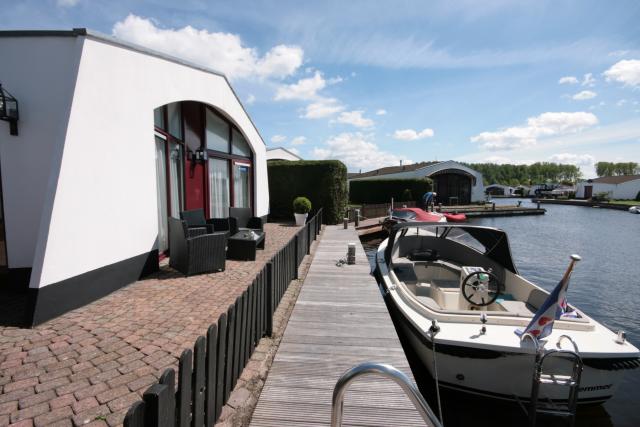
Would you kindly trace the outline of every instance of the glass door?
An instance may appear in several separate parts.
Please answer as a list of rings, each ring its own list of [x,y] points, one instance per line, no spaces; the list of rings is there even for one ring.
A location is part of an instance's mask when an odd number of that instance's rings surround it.
[[[168,190],[167,186],[166,159],[166,141],[156,135],[155,142],[156,142],[155,153],[156,168],[157,188],[158,235],[158,249],[160,253],[168,251],[168,201],[167,196]]]
[[[184,200],[183,193],[184,184],[183,179],[183,167],[184,163],[183,156],[183,150],[181,145],[170,141],[169,146],[169,174],[170,196],[170,207],[171,217],[180,218],[180,211],[184,210],[183,201]]]
[[[229,163],[227,160],[216,158],[209,158],[209,169],[210,211],[210,216],[213,218],[222,218],[227,216],[230,198],[229,193],[230,186],[229,183]]]
[[[234,207],[242,207],[246,208],[251,207],[250,198],[250,177],[251,165],[249,164],[235,161],[233,165],[233,173],[234,189],[233,193],[234,197]]]

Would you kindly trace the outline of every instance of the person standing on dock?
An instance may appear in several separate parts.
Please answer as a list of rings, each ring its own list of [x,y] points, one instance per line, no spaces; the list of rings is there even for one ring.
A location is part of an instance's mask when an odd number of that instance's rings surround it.
[[[431,191],[427,192],[423,195],[424,210],[428,211],[430,207],[433,212],[433,205],[435,201],[435,197],[437,196],[437,192],[429,192]]]

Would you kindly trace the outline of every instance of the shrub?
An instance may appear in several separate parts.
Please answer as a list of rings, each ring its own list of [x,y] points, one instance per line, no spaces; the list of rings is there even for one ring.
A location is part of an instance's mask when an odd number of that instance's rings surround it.
[[[392,197],[397,201],[407,201],[414,200],[418,201],[424,193],[432,190],[432,180],[424,178],[422,179],[393,179],[385,180],[381,179],[371,180],[354,180],[350,182],[349,193],[350,202],[355,204],[362,203],[388,203]],[[405,193],[408,189],[411,195],[410,199],[405,199]]]
[[[304,197],[298,197],[294,199],[293,204],[293,209],[295,213],[300,214],[304,214],[308,213],[311,209],[312,205],[308,198]]]
[[[636,201],[640,201],[640,191],[639,191],[636,196],[635,199]]]
[[[407,188],[408,189],[404,189],[402,193],[402,201],[412,201],[414,200],[413,197],[411,190]]]
[[[325,161],[269,161],[268,166],[269,192],[270,202],[270,211],[269,218],[274,219],[290,219],[293,200],[301,194],[305,195],[315,209],[323,208],[323,221],[328,224],[335,224],[342,221],[347,203],[347,170],[344,164],[335,160]]]

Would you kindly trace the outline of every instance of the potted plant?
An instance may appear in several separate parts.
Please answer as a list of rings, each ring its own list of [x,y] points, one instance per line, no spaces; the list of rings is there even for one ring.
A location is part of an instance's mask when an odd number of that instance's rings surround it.
[[[293,202],[293,207],[296,224],[297,226],[305,225],[308,214],[311,209],[312,205],[308,198],[304,197],[296,197]]]

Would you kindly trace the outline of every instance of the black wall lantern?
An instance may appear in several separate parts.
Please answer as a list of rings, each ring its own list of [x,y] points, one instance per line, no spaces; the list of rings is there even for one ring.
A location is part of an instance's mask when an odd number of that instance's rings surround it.
[[[18,131],[17,122],[19,118],[18,105],[18,101],[8,92],[2,87],[2,84],[0,84],[0,120],[8,121],[10,125],[10,135],[18,135]]]

